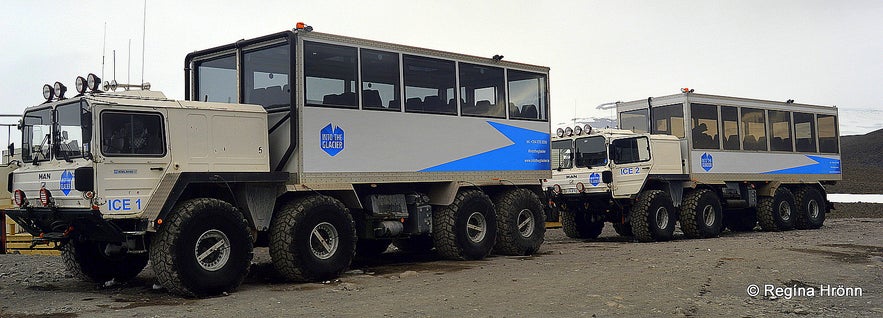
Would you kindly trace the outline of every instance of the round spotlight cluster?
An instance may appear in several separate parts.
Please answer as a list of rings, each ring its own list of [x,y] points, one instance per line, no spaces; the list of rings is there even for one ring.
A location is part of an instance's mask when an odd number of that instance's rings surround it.
[[[588,124],[581,126],[569,127],[563,128],[559,128],[556,130],[556,134],[559,138],[567,136],[582,135],[588,135],[593,132],[593,128]]]
[[[75,81],[75,88],[78,94],[82,95],[89,91],[94,92],[99,92],[98,87],[102,81],[94,74],[90,73],[86,77],[78,76]],[[62,82],[55,82],[54,85],[47,84],[43,86],[43,96],[46,101],[59,100],[65,99],[64,93],[65,95],[67,88]]]

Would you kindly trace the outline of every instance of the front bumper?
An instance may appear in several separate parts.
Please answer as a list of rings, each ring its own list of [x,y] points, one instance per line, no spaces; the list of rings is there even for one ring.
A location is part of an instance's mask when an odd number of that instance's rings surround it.
[[[34,236],[36,240],[62,242],[74,237],[80,239],[107,242],[123,242],[127,239],[121,226],[131,227],[104,219],[99,211],[89,209],[45,208],[23,207],[25,208],[8,209],[4,211],[7,215],[21,226],[30,234]]]

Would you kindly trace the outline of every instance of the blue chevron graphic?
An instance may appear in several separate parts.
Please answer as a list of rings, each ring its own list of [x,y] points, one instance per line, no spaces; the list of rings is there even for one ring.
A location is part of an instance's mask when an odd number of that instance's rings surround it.
[[[427,172],[468,171],[520,170],[551,170],[550,155],[549,134],[489,121],[486,122],[514,143],[506,146],[425,169],[420,171]]]
[[[839,159],[833,159],[816,156],[805,155],[806,157],[815,161],[817,163],[803,166],[765,172],[765,174],[841,174],[841,163]]]

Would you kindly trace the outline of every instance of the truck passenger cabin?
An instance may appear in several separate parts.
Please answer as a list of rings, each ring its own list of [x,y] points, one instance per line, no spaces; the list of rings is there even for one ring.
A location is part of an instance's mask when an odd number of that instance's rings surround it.
[[[620,127],[638,132],[673,135],[684,140],[689,148],[690,172],[700,174],[706,181],[721,179],[712,177],[716,173],[727,173],[780,175],[792,174],[803,175],[813,175],[813,179],[840,181],[839,134],[836,108],[786,102],[776,102],[690,93],[685,93],[618,104]],[[703,155],[712,160],[703,165],[701,160]]]

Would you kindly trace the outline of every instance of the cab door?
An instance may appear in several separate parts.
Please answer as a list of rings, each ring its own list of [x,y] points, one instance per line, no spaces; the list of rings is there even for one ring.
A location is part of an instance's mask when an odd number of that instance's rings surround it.
[[[149,111],[121,106],[98,110],[98,119],[96,144],[96,179],[95,183],[101,211],[110,214],[139,214],[145,207],[150,197],[169,168],[171,160],[167,145],[166,113],[163,109]]]
[[[639,136],[612,140],[610,144],[611,169],[613,178],[613,197],[622,197],[632,195],[640,192],[647,178],[652,162],[649,139],[645,136]]]

